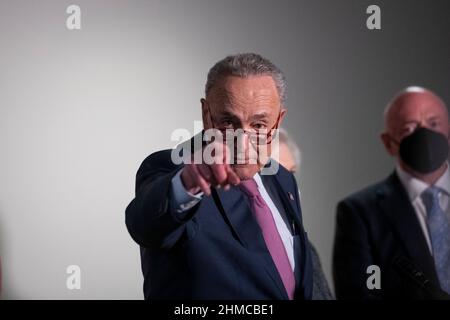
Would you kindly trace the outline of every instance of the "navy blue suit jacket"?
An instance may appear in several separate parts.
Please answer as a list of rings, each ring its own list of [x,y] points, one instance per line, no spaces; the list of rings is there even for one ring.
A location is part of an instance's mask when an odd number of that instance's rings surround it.
[[[171,150],[164,150],[153,154],[146,158],[137,172],[135,197],[126,209],[126,224],[131,237],[140,245],[142,269],[144,276],[144,294],[146,299],[288,299],[284,286],[266,246],[258,225],[252,214],[246,196],[235,186],[229,190],[213,189],[213,196],[205,196],[197,205],[180,215],[171,208],[171,179],[184,165],[174,165],[171,160]],[[306,234],[303,228],[297,185],[292,174],[281,166],[277,174],[272,176],[262,176],[263,183],[280,212],[284,212],[295,229],[294,246],[296,270],[295,274],[296,284],[295,299],[310,299],[312,292],[312,269],[311,258]]]
[[[387,179],[352,195],[341,201],[337,207],[337,218],[333,260],[333,270],[336,295],[338,299],[448,299],[448,295],[441,291],[434,263],[415,212],[406,191],[396,173],[392,173]],[[366,272],[369,265],[377,265],[381,272],[381,288],[369,290],[366,283],[370,275]]]

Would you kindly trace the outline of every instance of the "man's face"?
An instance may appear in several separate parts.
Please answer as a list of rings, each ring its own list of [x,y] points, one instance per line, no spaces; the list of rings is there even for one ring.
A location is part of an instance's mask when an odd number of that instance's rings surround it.
[[[281,103],[275,83],[271,76],[252,76],[244,78],[235,76],[229,76],[222,79],[211,91],[202,103],[203,122],[205,130],[213,128],[222,130],[229,129],[259,130],[264,129],[269,130],[275,126],[279,126],[285,114],[286,110],[281,108]],[[239,177],[243,180],[251,178],[266,163],[249,163],[248,157],[251,152],[250,148],[257,151],[257,147],[249,141],[244,134],[244,139],[238,141],[243,144],[239,148],[244,151],[245,157],[244,164],[237,164],[237,159],[232,159],[233,162],[232,167]],[[270,156],[270,144],[263,147],[267,149],[267,155]]]
[[[422,92],[408,92],[396,99],[388,112],[386,116],[386,126],[385,131],[382,135],[383,141],[388,152],[400,161],[399,152],[399,143],[406,137],[411,134],[419,127],[424,127],[442,134],[447,137],[450,132],[450,128],[447,109],[440,99],[430,92],[426,91]]]

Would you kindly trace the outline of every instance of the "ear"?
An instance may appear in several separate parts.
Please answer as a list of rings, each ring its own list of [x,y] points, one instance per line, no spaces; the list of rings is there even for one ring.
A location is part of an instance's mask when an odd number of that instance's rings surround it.
[[[286,108],[282,107],[281,111],[280,112],[280,117],[278,125],[278,128],[280,128],[285,116],[286,116],[287,110]]]
[[[209,105],[207,100],[203,98],[201,99],[200,99],[202,111],[202,120],[204,129],[206,130],[210,128],[212,128],[212,124],[210,122],[211,116],[209,112]]]
[[[380,137],[387,152],[392,156],[396,156],[397,154],[397,148],[394,144],[390,136],[387,132],[384,132],[380,134]]]

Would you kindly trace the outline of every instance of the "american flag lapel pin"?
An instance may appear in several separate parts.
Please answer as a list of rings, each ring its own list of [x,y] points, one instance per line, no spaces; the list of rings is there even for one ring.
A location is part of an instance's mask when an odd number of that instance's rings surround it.
[[[290,192],[288,192],[289,199],[292,201],[294,201],[295,200],[293,194]]]

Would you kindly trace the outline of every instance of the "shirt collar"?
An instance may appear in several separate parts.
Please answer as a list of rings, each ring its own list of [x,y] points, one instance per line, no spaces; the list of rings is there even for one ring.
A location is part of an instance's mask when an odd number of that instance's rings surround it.
[[[448,195],[450,195],[450,172],[448,162],[447,164],[447,168],[444,173],[437,181],[434,185],[445,192]]]
[[[429,186],[428,184],[419,179],[418,179],[407,172],[397,163],[396,166],[396,171],[399,178],[406,190],[409,197],[410,201],[414,201],[417,197],[421,196],[422,192],[426,190]],[[447,161],[447,167],[442,176],[438,179],[434,185],[444,192],[448,195],[450,195],[450,176],[449,165]]]
[[[259,189],[261,189],[261,186],[263,186],[263,183],[260,175],[258,171],[253,177],[253,178],[257,184]]]

